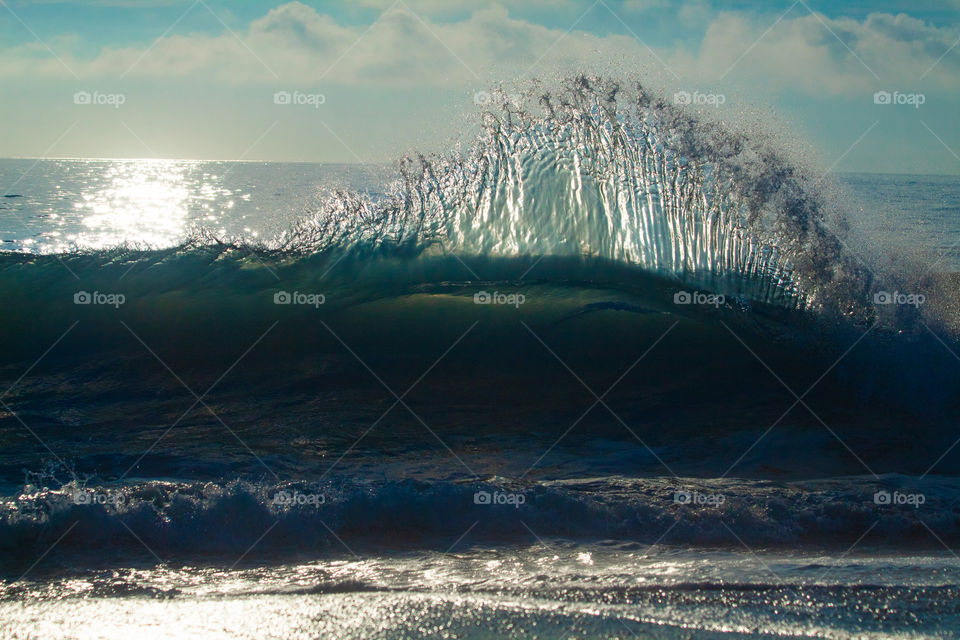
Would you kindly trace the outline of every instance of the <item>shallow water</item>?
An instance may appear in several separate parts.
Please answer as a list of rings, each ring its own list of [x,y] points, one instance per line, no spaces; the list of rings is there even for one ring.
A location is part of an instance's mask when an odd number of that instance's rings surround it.
[[[550,638],[735,638],[744,637],[895,638],[950,637],[958,625],[958,611],[946,603],[955,600],[960,563],[948,553],[916,556],[855,552],[842,557],[812,553],[697,551],[662,546],[604,543],[581,545],[530,535],[530,543],[515,547],[477,547],[460,540],[449,552],[354,557],[342,549],[342,559],[296,564],[210,568],[200,566],[126,567],[89,573],[62,572],[57,582],[20,583],[0,591],[0,612],[11,628],[30,629],[38,636],[61,635],[82,638],[121,638],[133,632],[159,638],[198,634],[220,638],[300,638],[334,635],[347,638],[395,638],[415,636],[458,638],[527,637]]]

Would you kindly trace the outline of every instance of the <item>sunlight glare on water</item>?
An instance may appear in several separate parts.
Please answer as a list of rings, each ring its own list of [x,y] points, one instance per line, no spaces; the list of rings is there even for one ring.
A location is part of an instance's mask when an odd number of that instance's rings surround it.
[[[81,247],[96,249],[132,243],[154,247],[168,246],[177,242],[185,233],[188,216],[188,205],[191,197],[211,201],[220,191],[209,183],[194,186],[195,193],[191,194],[186,180],[184,163],[148,160],[142,161],[118,162],[111,165],[106,172],[107,184],[101,189],[85,194],[81,202],[77,202],[74,206],[82,216],[84,231],[67,236],[68,241]]]
[[[0,191],[9,191],[0,202],[0,250],[45,254],[122,247],[161,249],[177,246],[196,234],[201,229],[225,240],[240,238],[250,242],[275,237],[314,204],[316,194],[324,186],[374,190],[385,179],[377,168],[358,169],[339,165],[169,160],[52,159],[48,160],[13,159],[0,162]]]

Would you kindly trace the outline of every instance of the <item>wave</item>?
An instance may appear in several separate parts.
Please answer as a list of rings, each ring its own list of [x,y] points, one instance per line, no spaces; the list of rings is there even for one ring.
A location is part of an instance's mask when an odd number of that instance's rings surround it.
[[[641,354],[675,322],[691,337],[685,346],[669,340],[665,351],[694,369],[742,370],[744,392],[770,374],[756,366],[751,349],[791,384],[808,384],[844,356],[825,383],[849,392],[851,404],[891,401],[904,409],[950,411],[958,377],[948,348],[956,339],[923,309],[872,307],[864,318],[852,312],[839,317],[796,306],[797,300],[771,287],[755,298],[744,291],[762,281],[729,274],[711,276],[710,288],[700,278],[657,273],[620,261],[590,256],[533,255],[508,257],[422,252],[412,256],[329,251],[305,254],[221,244],[141,252],[114,251],[89,254],[0,258],[0,296],[6,305],[0,326],[11,339],[5,346],[5,362],[29,364],[69,330],[69,334],[47,357],[53,362],[80,358],[85,364],[143,359],[150,370],[156,368],[144,343],[180,368],[221,371],[275,324],[279,329],[266,337],[267,351],[255,350],[249,363],[279,370],[306,357],[345,353],[337,335],[385,368],[401,369],[416,361],[423,370],[475,321],[480,328],[450,360],[480,358],[476,363],[495,370],[527,350],[516,343],[533,341],[528,329],[570,358],[582,359],[587,343],[595,350],[583,366],[607,372],[628,367],[624,354]],[[90,304],[76,304],[78,295],[99,297]],[[665,370],[681,384],[686,377],[681,371]],[[482,334],[487,340],[482,349],[469,351]],[[657,351],[646,362],[663,360]]]
[[[129,289],[141,299],[179,294],[183,300],[209,290],[212,302],[259,288],[321,287],[336,290],[342,303],[362,301],[451,281],[543,280],[578,284],[598,281],[634,291],[652,280],[668,280],[676,290],[703,290],[734,299],[744,310],[763,305],[804,312],[821,322],[865,327],[882,316],[891,316],[894,329],[916,329],[916,314],[898,304],[879,312],[872,295],[892,282],[876,282],[874,271],[844,250],[845,242],[831,230],[849,226],[814,177],[774,143],[699,117],[643,87],[579,75],[553,92],[531,85],[521,108],[503,94],[482,117],[481,133],[469,152],[403,158],[396,179],[379,194],[338,190],[326,193],[311,213],[272,240],[220,239],[207,229],[196,229],[179,248],[142,252],[130,247],[42,256],[0,253],[0,293],[20,306],[62,293],[55,285],[66,268],[79,288]],[[564,267],[545,272],[540,263],[547,258]]]
[[[318,215],[306,218],[278,240],[279,248],[309,252],[329,248],[375,251],[383,246],[421,252],[435,246],[458,254],[503,257],[552,255],[595,257],[706,285],[728,277],[736,280],[745,295],[800,308],[842,308],[869,286],[869,272],[845,255],[841,244],[827,228],[827,207],[810,177],[769,145],[695,117],[637,84],[630,99],[619,97],[627,89],[614,82],[578,77],[557,93],[542,92],[535,98],[539,108],[526,111],[502,99],[502,112],[484,114],[482,133],[471,151],[464,155],[406,157],[400,164],[400,178],[381,200],[338,191],[320,205]]]
[[[642,549],[651,544],[727,548],[847,548],[858,540],[862,548],[892,545],[898,548],[934,549],[960,540],[960,521],[951,506],[960,495],[957,480],[889,475],[878,479],[855,477],[790,484],[739,480],[595,478],[525,483],[499,478],[475,482],[360,482],[344,479],[315,483],[193,483],[152,481],[122,485],[82,486],[73,482],[57,490],[28,485],[19,496],[5,501],[0,527],[0,555],[9,571],[31,562],[61,536],[56,552],[71,557],[106,559],[128,554],[142,557],[147,547],[158,561],[234,561],[262,537],[251,560],[349,555],[353,551],[377,549],[449,549],[466,530],[471,532],[464,546],[533,543],[537,538],[576,540],[618,540]]]
[[[875,295],[900,285],[895,276],[886,281],[846,252],[841,238],[829,230],[845,226],[816,180],[773,144],[695,117],[644,88],[579,76],[557,91],[531,90],[530,110],[503,100],[501,111],[484,113],[482,133],[470,152],[401,160],[398,178],[381,198],[343,190],[326,194],[316,211],[273,240],[261,244],[217,238],[201,230],[181,246],[155,251],[129,247],[48,255],[0,254],[1,327],[9,391],[0,424],[17,433],[25,416],[51,441],[93,465],[149,446],[159,426],[181,423],[167,396],[203,388],[263,455],[285,416],[294,416],[320,448],[341,453],[357,434],[354,426],[374,421],[386,387],[422,385],[419,411],[442,432],[492,433],[517,429],[508,407],[549,443],[577,418],[579,394],[627,372],[608,402],[645,438],[683,442],[709,436],[751,433],[751,442],[799,396],[819,411],[790,426],[799,443],[810,425],[822,431],[820,414],[844,442],[855,438],[858,452],[895,443],[904,460],[881,456],[882,470],[921,473],[936,462],[952,472],[956,456],[932,460],[922,444],[939,446],[952,431],[960,379],[951,352],[955,281],[948,277],[925,282],[928,305],[875,304]],[[216,423],[190,424],[191,437],[178,445],[216,458],[225,433]],[[38,467],[49,452],[17,442],[1,476]],[[834,473],[863,471],[855,456],[832,469]],[[793,464],[810,465],[810,457],[794,447]],[[742,454],[740,437],[726,459]],[[162,454],[181,461],[183,451],[165,450]],[[435,379],[429,374],[442,362],[445,373]]]
[[[847,252],[840,235],[849,226],[818,180],[783,148],[759,134],[749,135],[693,114],[644,87],[580,75],[551,91],[535,85],[527,89],[522,108],[502,94],[482,116],[480,136],[468,152],[402,158],[396,179],[377,195],[336,189],[322,196],[314,211],[272,240],[224,239],[197,228],[179,248],[145,251],[130,247],[42,256],[0,253],[0,293],[18,309],[63,294],[57,283],[68,270],[75,290],[130,292],[140,300],[163,297],[171,305],[203,297],[215,303],[252,290],[307,288],[332,293],[330,302],[348,304],[432,287],[448,281],[479,283],[530,279],[577,284],[599,282],[630,290],[644,289],[650,281],[667,281],[678,291],[704,291],[729,297],[745,311],[763,305],[801,312],[823,326],[837,324],[862,329],[878,319],[894,330],[916,331],[918,314],[906,304],[877,308],[873,296],[903,283],[893,276],[878,282],[875,271]],[[543,260],[552,260],[559,268],[544,271]],[[926,318],[940,328],[954,321]],[[920,285],[946,288],[929,277]]]
[[[595,259],[630,266],[641,272],[672,277],[688,285],[735,290],[748,298],[792,308],[867,313],[861,299],[871,283],[869,272],[844,253],[842,243],[826,227],[833,216],[811,177],[768,143],[697,118],[638,85],[629,89],[614,82],[578,77],[556,92],[536,95],[536,108],[525,110],[502,100],[502,112],[485,112],[478,141],[467,154],[406,157],[399,163],[399,177],[379,196],[343,191],[329,193],[311,214],[275,239],[258,247],[239,242],[230,247],[269,262],[323,254],[366,261],[382,258],[407,259],[440,253],[496,259],[551,256]],[[229,247],[200,229],[175,253],[179,255],[219,244],[222,253]],[[95,252],[85,264],[107,266],[136,256],[120,251]]]

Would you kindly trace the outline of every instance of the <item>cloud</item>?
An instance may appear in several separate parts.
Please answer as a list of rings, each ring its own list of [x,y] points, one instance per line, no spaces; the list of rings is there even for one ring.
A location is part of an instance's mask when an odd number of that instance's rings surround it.
[[[515,18],[503,4],[487,5],[456,21],[436,22],[402,2],[393,4],[370,25],[345,24],[297,0],[274,8],[237,33],[170,35],[151,45],[103,48],[94,58],[83,58],[61,53],[62,61],[82,77],[186,78],[233,84],[279,83],[310,84],[329,82],[351,85],[470,87],[518,77],[530,69],[542,73],[577,70],[663,71],[662,59],[683,85],[718,86],[721,82],[817,95],[856,95],[884,86],[905,87],[916,85],[928,68],[927,85],[955,90],[960,76],[960,55],[941,57],[958,38],[951,29],[932,26],[907,15],[871,14],[860,20],[812,15],[799,4],[771,29],[775,17],[726,11],[713,16],[697,48],[676,45],[651,51],[627,33],[601,35],[557,29]],[[0,77],[67,75],[67,70],[36,43],[0,51]],[[433,0],[421,0],[410,5],[428,7]],[[369,6],[380,6],[382,0],[363,0]],[[611,28],[622,32],[617,22],[611,15]]]
[[[150,8],[183,5],[183,0],[30,0],[18,3],[20,5],[29,5],[47,4],[52,5],[81,4],[90,6],[132,8]]]
[[[399,0],[401,4],[421,14],[434,15],[448,13],[472,12],[491,6],[490,0],[458,0],[454,2],[450,0]],[[576,0],[501,0],[500,5],[508,7],[520,7],[537,9],[564,10],[574,9],[582,5]],[[398,4],[398,0],[353,0],[353,4],[371,9],[386,10]],[[321,9],[326,5],[339,4],[339,0],[321,0],[317,4]]]
[[[437,23],[401,4],[386,11],[368,28],[346,28],[297,1],[272,10],[263,18],[252,23],[246,41],[254,51],[264,52],[291,76],[302,82],[327,81],[384,85],[460,85],[515,78],[546,56],[547,66],[563,66],[597,57],[589,38],[580,33],[566,35],[563,31],[512,18],[502,5],[493,5],[473,12],[469,18],[457,22]],[[619,55],[649,56],[637,43],[626,37],[613,37],[620,48]]]
[[[503,6],[495,5],[476,11],[466,19],[448,23],[435,23],[401,4],[381,14],[372,25],[346,26],[300,2],[291,2],[274,9],[252,23],[241,33],[170,35],[149,46],[104,47],[95,58],[81,59],[60,51],[63,66],[47,54],[43,45],[33,44],[0,51],[0,76],[67,75],[67,66],[82,77],[107,77],[204,78],[235,84],[287,82],[309,84],[324,81],[348,84],[460,86],[513,78],[542,60],[545,66],[572,66],[598,59],[598,39],[582,33],[571,33],[512,18]],[[606,57],[629,55],[637,60],[652,57],[629,36],[611,36],[602,40],[617,50]]]
[[[709,25],[697,53],[678,52],[674,59],[676,66],[694,78],[706,83],[720,79],[735,83],[764,86],[769,90],[787,90],[814,95],[858,95],[878,86],[912,87],[922,82],[927,71],[926,86],[934,90],[950,90],[960,85],[960,67],[957,57],[939,59],[957,40],[957,32],[932,26],[906,15],[870,14],[862,21],[846,18],[831,19],[810,13],[798,7],[793,16],[786,18],[765,33],[769,25],[755,18],[738,13],[722,13]]]

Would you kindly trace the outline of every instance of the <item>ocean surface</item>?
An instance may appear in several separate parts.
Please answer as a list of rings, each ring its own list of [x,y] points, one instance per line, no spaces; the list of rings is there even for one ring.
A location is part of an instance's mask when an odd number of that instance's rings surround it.
[[[291,227],[298,218],[316,209],[321,192],[338,188],[381,196],[395,174],[392,166],[289,163],[152,160],[0,159],[0,176],[4,192],[0,207],[0,241],[3,251],[49,253],[131,246],[157,249],[177,246],[198,229],[207,229],[223,239],[271,239]],[[955,176],[932,176],[901,174],[838,174],[831,177],[840,191],[842,205],[854,212],[866,235],[887,235],[892,243],[904,250],[924,252],[931,257],[933,271],[960,271],[960,250],[956,242],[960,235],[960,180]]]
[[[0,637],[445,638],[960,638],[960,447],[958,441],[960,176],[842,174],[826,177],[770,147],[643,96],[611,102],[609,90],[581,85],[542,113],[491,113],[474,148],[460,155],[410,156],[391,166],[119,160],[0,159],[0,580]]]

